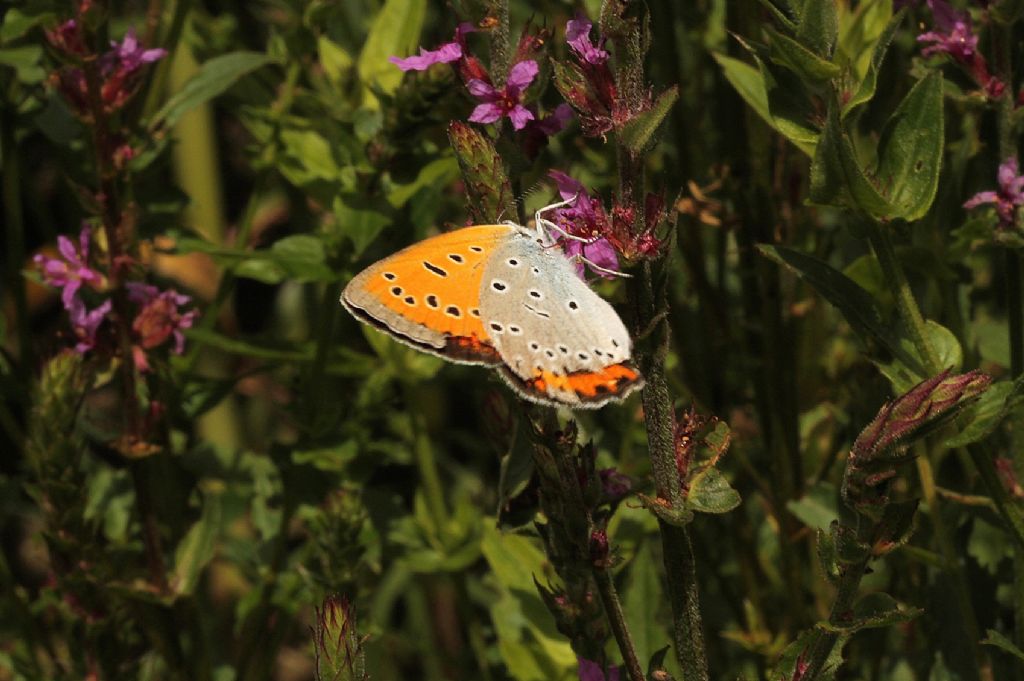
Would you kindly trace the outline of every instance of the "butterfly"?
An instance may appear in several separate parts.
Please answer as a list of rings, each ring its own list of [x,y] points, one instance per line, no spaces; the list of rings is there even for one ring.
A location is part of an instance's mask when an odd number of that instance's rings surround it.
[[[632,341],[618,313],[579,278],[574,263],[556,244],[545,227],[559,229],[540,215],[546,208],[538,212],[535,231],[513,223],[471,226],[427,238],[375,263],[356,275],[342,292],[341,303],[353,316],[406,344],[453,362],[491,366],[517,394],[528,400],[545,405],[590,409],[623,399],[644,384],[642,377],[631,361]]]

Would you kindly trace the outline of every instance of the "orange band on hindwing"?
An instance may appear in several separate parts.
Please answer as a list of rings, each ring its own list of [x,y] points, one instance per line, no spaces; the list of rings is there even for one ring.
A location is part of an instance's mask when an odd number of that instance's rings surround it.
[[[627,364],[621,363],[608,366],[598,372],[576,372],[561,375],[542,370],[536,372],[535,377],[525,382],[527,388],[547,396],[556,391],[570,391],[576,394],[582,401],[599,400],[624,393],[640,381],[640,373]]]

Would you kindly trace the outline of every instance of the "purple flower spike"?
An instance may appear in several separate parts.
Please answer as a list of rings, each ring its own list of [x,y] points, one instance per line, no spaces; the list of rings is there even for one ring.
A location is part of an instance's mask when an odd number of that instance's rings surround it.
[[[592,23],[582,15],[577,15],[577,18],[569,21],[566,26],[566,39],[570,47],[580,60],[590,64],[597,65],[605,63],[609,57],[609,53],[603,49],[604,39],[600,39],[597,45],[591,42],[589,35],[592,28]]]
[[[74,298],[68,310],[71,322],[79,342],[75,345],[75,351],[81,354],[88,352],[95,346],[95,340],[98,329],[112,309],[112,304],[110,300],[106,300],[90,312],[79,298]]]
[[[537,61],[525,60],[513,66],[504,88],[499,90],[489,83],[479,79],[472,79],[467,84],[470,94],[483,102],[474,109],[469,119],[472,122],[488,124],[496,122],[506,115],[510,119],[515,130],[521,130],[534,118],[534,114],[522,104],[523,91],[533,82],[539,71]]]
[[[999,217],[1000,227],[1006,229],[1015,226],[1016,210],[1017,206],[1024,205],[1024,177],[1019,174],[1018,161],[1016,157],[1010,157],[1000,165],[998,171],[998,179],[999,189],[995,191],[984,191],[977,194],[963,204],[965,209],[972,209],[983,204],[993,204]]]
[[[600,201],[588,194],[581,183],[560,171],[552,170],[548,174],[555,181],[563,201],[574,199],[571,204],[551,211],[552,221],[562,230],[573,237],[561,236],[559,242],[565,254],[571,258],[584,258],[600,268],[594,270],[598,276],[611,277],[609,273],[601,270],[619,271],[619,263],[616,250],[605,236],[610,228],[610,221]],[[583,278],[586,264],[580,259],[576,264],[577,273]]]
[[[77,300],[77,294],[83,283],[100,286],[104,278],[88,266],[88,258],[91,229],[84,223],[79,236],[79,246],[77,250],[72,241],[63,235],[58,236],[58,249],[63,259],[53,258],[40,254],[35,256],[34,261],[41,271],[44,280],[48,285],[62,289],[62,302],[66,310],[70,311]]]
[[[579,668],[579,681],[619,681],[620,676],[618,668],[613,667],[608,670],[607,675],[599,663],[582,658],[578,658]]]
[[[139,44],[133,27],[128,29],[121,43],[111,41],[111,46],[123,70],[127,73],[132,73],[146,64],[156,62],[167,55],[167,51],[162,48],[145,49]]]

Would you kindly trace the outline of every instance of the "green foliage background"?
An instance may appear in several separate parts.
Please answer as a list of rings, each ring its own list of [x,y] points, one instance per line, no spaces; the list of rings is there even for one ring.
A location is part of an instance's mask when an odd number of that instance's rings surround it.
[[[78,229],[96,173],[87,131],[46,80],[55,63],[42,31],[67,15],[66,3],[12,2],[0,26],[4,243],[0,370],[0,526],[0,679],[82,678],[303,679],[314,675],[314,607],[336,592],[353,602],[371,679],[576,679],[577,658],[536,588],[559,582],[531,522],[538,511],[530,448],[514,398],[494,375],[417,353],[355,322],[337,304],[340,288],[368,263],[471,216],[459,164],[449,144],[448,123],[467,119],[473,103],[447,67],[405,76],[386,59],[446,42],[460,19],[480,20],[503,3],[409,0],[194,2],[104,3],[103,30],[120,37],[129,25],[146,26],[173,55],[155,66],[127,114],[135,148],[126,200],[154,276],[192,292],[204,311],[181,357],[171,357],[158,381],[168,410],[166,448],[134,460],[107,446],[120,435],[110,373],[66,354],[66,320],[31,269],[31,254]],[[885,401],[930,375],[870,238],[881,223],[923,312],[938,368],[983,369],[998,380],[976,411],[915,447],[919,463],[901,470],[893,496],[921,500],[909,543],[873,564],[861,586],[880,615],[846,643],[840,679],[931,681],[1021,678],[1022,570],[1007,515],[999,512],[971,446],[988,437],[987,460],[1005,461],[998,484],[1014,509],[1019,500],[1011,321],[1020,306],[1018,245],[981,213],[966,215],[960,205],[977,191],[995,187],[997,165],[1018,148],[1019,118],[980,98],[961,72],[921,56],[914,39],[923,8],[896,24],[887,0],[837,1],[837,41],[807,50],[828,27],[785,25],[787,2],[651,0],[647,76],[656,94],[676,84],[680,92],[644,159],[652,187],[677,205],[666,265],[671,334],[666,375],[676,406],[714,414],[730,425],[733,445],[718,467],[743,501],[730,513],[701,514],[690,524],[711,679],[792,679],[798,645],[772,674],[785,647],[828,616],[835,593],[817,553],[833,520],[853,517],[839,497],[848,450]],[[608,527],[614,579],[642,663],[673,642],[658,519],[632,498],[617,507]],[[548,169],[567,171],[606,199],[619,187],[614,146],[571,125],[531,161],[503,137],[498,143],[521,217],[551,200]],[[573,416],[601,467],[618,467],[643,493],[654,493],[639,399]],[[513,37],[530,21],[551,28],[550,55],[565,60],[564,25],[579,10],[600,17],[600,2],[509,2]],[[1013,2],[1002,2],[993,27],[1019,65],[1021,29]],[[158,588],[144,536],[147,517],[156,520],[166,584]],[[596,287],[622,311],[630,305],[622,281]],[[535,87],[548,111],[561,100],[554,87]],[[469,45],[486,61],[488,37],[474,34]],[[846,85],[842,106],[828,104],[836,82]],[[616,664],[622,658],[611,639],[598,642]]]

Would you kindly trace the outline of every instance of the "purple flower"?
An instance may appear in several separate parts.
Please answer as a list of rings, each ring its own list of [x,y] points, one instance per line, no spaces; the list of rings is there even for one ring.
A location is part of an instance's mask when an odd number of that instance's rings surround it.
[[[619,681],[620,675],[619,669],[614,667],[610,668],[606,674],[600,664],[583,658],[578,658],[579,668],[579,681]]]
[[[195,309],[182,313],[179,308],[189,303],[191,298],[172,289],[161,291],[154,286],[138,282],[128,282],[126,286],[130,300],[141,307],[132,325],[132,329],[138,336],[141,349],[149,349],[162,345],[170,336],[174,338],[174,353],[179,354],[183,353],[185,340],[183,331],[192,327],[198,314]]]
[[[443,44],[434,50],[426,50],[420,46],[418,55],[405,58],[400,58],[395,56],[389,57],[388,61],[394,64],[403,71],[423,71],[435,64],[456,62],[464,57],[465,35],[476,30],[470,22],[463,22],[457,27],[454,41]]]
[[[922,34],[917,37],[918,42],[932,43],[921,51],[924,56],[939,53],[949,54],[959,61],[966,63],[970,61],[976,50],[979,38],[973,34],[969,14],[956,12],[945,0],[929,0],[928,4],[932,11],[936,30]]]
[[[167,55],[167,50],[160,48],[145,49],[139,43],[136,36],[134,27],[128,29],[121,43],[114,41],[110,43],[113,51],[107,55],[113,55],[118,61],[121,68],[127,73],[132,73],[146,64],[155,62]]]
[[[539,120],[535,121],[534,127],[541,133],[547,136],[555,135],[563,129],[573,117],[573,112],[572,107],[565,103],[560,103],[552,113]]]
[[[994,204],[999,217],[1001,228],[1012,228],[1015,223],[1016,206],[1024,205],[1024,176],[1019,175],[1018,161],[1016,157],[1010,157],[1000,165],[998,171],[998,191],[984,191],[977,194],[963,204],[965,209],[971,209],[984,204]]]
[[[79,298],[73,298],[68,309],[70,319],[78,341],[74,349],[82,355],[94,347],[96,334],[99,327],[111,310],[112,306],[110,299],[106,300],[90,312]]]
[[[506,115],[510,119],[515,130],[521,130],[529,121],[534,119],[534,114],[522,104],[523,91],[532,83],[540,70],[535,60],[525,60],[513,65],[503,90],[497,90],[491,84],[479,79],[472,79],[466,85],[473,96],[483,102],[476,107],[469,118],[471,122],[483,123],[487,124],[496,122]]]
[[[609,57],[609,53],[603,49],[604,39],[600,39],[597,45],[591,42],[589,35],[593,24],[581,14],[574,19],[569,21],[566,26],[566,39],[570,47],[580,60],[587,63],[597,65],[605,63]]]
[[[1005,84],[999,79],[990,74],[984,56],[977,51],[978,37],[973,32],[969,14],[958,12],[951,7],[946,0],[927,0],[933,15],[935,30],[919,35],[917,41],[923,43],[929,43],[922,51],[922,55],[948,54],[958,63],[969,71],[974,80],[984,91],[987,96],[994,99],[1000,97],[1005,90]]]
[[[78,300],[77,293],[84,282],[97,286],[103,282],[103,277],[88,266],[88,258],[91,229],[84,222],[79,235],[79,246],[77,250],[72,241],[63,235],[58,236],[58,249],[63,259],[49,257],[38,253],[33,260],[41,270],[44,280],[47,284],[62,289],[62,302],[66,310],[71,311],[74,303]]]
[[[630,478],[613,467],[599,470],[598,475],[601,482],[603,495],[610,501],[618,501],[630,493],[632,489],[632,482]]]
[[[610,222],[604,209],[599,200],[589,195],[581,183],[562,172],[554,170],[549,172],[549,176],[556,181],[561,198],[565,201],[573,200],[571,204],[551,211],[554,223],[567,234],[584,240],[573,239],[562,235],[559,242],[567,256],[577,260],[577,272],[582,278],[584,274],[584,258],[603,270],[619,271],[619,264],[617,254],[615,249],[605,236],[610,228]],[[607,277],[613,276],[605,272],[594,270],[598,276]]]

